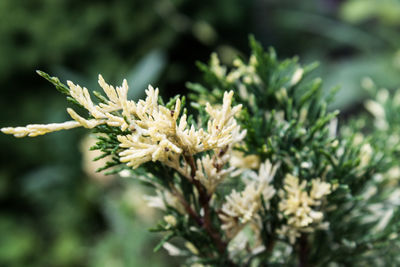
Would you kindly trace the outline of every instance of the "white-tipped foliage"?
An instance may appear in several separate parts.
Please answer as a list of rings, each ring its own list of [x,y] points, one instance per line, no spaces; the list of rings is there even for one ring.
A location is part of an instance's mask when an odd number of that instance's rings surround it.
[[[25,127],[7,128],[2,129],[3,133],[12,134],[17,137],[42,135],[50,132],[82,126],[90,129],[103,124],[113,127],[117,127],[129,133],[117,137],[122,150],[119,154],[121,162],[125,162],[129,167],[136,168],[147,161],[160,161],[174,168],[179,168],[179,155],[185,153],[193,155],[205,151],[227,146],[243,139],[247,132],[241,131],[234,117],[241,109],[241,104],[231,108],[233,92],[225,92],[221,108],[214,108],[207,102],[206,110],[210,117],[207,129],[197,129],[192,125],[188,125],[186,114],[181,115],[181,100],[177,99],[174,108],[171,110],[162,105],[158,104],[159,90],[149,86],[146,91],[146,99],[136,102],[127,99],[129,88],[126,79],[121,86],[115,88],[104,81],[103,77],[99,75],[99,83],[108,99],[104,103],[94,104],[87,89],[68,81],[70,96],[89,112],[91,119],[86,119],[79,115],[72,109],[68,107],[67,111],[74,121],[56,124],[40,125],[29,125]]]

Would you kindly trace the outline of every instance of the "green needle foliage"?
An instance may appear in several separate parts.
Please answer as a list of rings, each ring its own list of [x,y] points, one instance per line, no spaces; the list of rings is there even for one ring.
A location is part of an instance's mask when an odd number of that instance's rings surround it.
[[[208,64],[199,63],[199,67],[204,74],[204,84],[189,83],[191,104],[198,116],[188,115],[184,98],[177,96],[165,104],[151,86],[146,92],[147,98],[136,103],[126,98],[128,86],[125,81],[121,87],[110,87],[100,76],[99,83],[105,94],[94,92],[98,102],[91,101],[89,92],[69,82],[68,86],[42,72],[38,72],[81,108],[79,114],[90,113],[84,118],[71,109],[67,109],[74,121],[53,125],[34,125],[17,128],[2,128],[3,132],[19,136],[34,136],[53,131],[81,126],[92,129],[98,134],[98,142],[91,149],[103,152],[95,160],[106,158],[110,160],[100,171],[107,169],[129,176],[154,189],[155,195],[147,197],[149,206],[161,209],[165,215],[151,231],[165,233],[154,251],[164,248],[173,256],[186,257],[186,266],[359,266],[370,264],[386,265],[400,262],[396,253],[399,247],[399,217],[397,180],[400,176],[400,170],[396,163],[399,153],[398,111],[400,106],[399,94],[392,98],[384,92],[369,87],[378,100],[367,102],[366,107],[375,116],[374,120],[365,115],[339,124],[338,112],[327,109],[334,96],[336,88],[324,95],[321,79],[311,77],[316,64],[302,66],[297,58],[279,60],[272,48],[267,53],[254,38],[250,38],[251,54],[248,60],[237,58],[231,67],[221,65],[215,53]]]

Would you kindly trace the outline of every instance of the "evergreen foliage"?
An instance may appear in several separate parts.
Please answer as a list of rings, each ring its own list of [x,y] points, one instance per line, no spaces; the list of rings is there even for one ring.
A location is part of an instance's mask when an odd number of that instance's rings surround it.
[[[338,120],[339,111],[330,111],[328,107],[334,96],[335,88],[326,95],[322,89],[322,79],[311,77],[316,64],[302,66],[297,58],[279,60],[272,48],[267,53],[254,38],[250,38],[251,54],[248,60],[237,58],[231,67],[221,65],[215,53],[208,64],[198,63],[204,75],[204,84],[187,83],[192,92],[189,96],[191,105],[197,112],[198,116],[188,116],[184,98],[177,96],[164,105],[156,90],[149,86],[146,100],[136,103],[126,99],[127,83],[115,89],[99,79],[106,96],[96,92],[97,102],[93,103],[85,90],[71,83],[64,85],[58,79],[39,72],[70,100],[79,106],[80,115],[86,109],[90,115],[81,117],[75,111],[67,110],[75,122],[51,128],[47,125],[22,128],[2,128],[3,132],[21,136],[21,132],[39,131],[41,133],[80,126],[93,129],[99,141],[91,148],[103,152],[96,160],[106,157],[110,160],[100,171],[110,168],[113,173],[128,169],[133,178],[155,189],[156,196],[148,196],[149,206],[163,209],[164,217],[151,231],[163,232],[164,236],[154,250],[165,249],[172,255],[186,257],[188,266],[276,266],[280,265],[323,266],[334,264],[341,266],[355,266],[369,264],[387,264],[400,262],[397,255],[400,212],[397,199],[399,191],[395,186],[400,175],[396,162],[399,152],[398,110],[400,106],[400,93],[391,99],[388,92],[369,87],[370,92],[376,96],[376,101],[367,102],[366,106],[375,119],[365,116],[344,123]]]

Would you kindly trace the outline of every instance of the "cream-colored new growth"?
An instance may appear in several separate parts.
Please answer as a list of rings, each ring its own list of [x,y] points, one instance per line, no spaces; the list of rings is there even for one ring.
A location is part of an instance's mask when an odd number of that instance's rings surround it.
[[[279,194],[281,201],[279,204],[279,209],[282,214],[287,217],[287,224],[277,231],[280,234],[288,237],[291,243],[294,243],[296,238],[300,236],[300,232],[312,232],[316,228],[320,228],[324,225],[321,223],[323,219],[323,212],[316,210],[321,204],[322,199],[331,193],[331,185],[318,179],[313,179],[311,189],[309,193],[306,190],[306,180],[300,183],[299,178],[289,174],[287,174],[284,180],[284,190],[280,190]]]
[[[212,195],[215,191],[216,187],[235,169],[233,166],[225,169],[222,167],[228,162],[230,158],[230,154],[226,153],[224,156],[220,157],[215,156],[211,157],[207,155],[197,160],[197,167],[196,174],[194,178],[200,181],[200,182],[206,189],[209,195]]]
[[[2,132],[8,134],[12,134],[16,137],[26,137],[24,136],[34,137],[56,131],[70,129],[82,126],[79,122],[75,121],[66,121],[68,122],[60,123],[53,123],[44,125],[42,124],[31,124],[24,127],[5,127],[1,129]]]
[[[253,180],[248,183],[242,192],[238,192],[234,189],[231,194],[226,197],[226,201],[222,207],[222,212],[219,216],[223,223],[222,227],[226,232],[228,237],[233,237],[241,230],[244,225],[254,219],[257,219],[257,213],[261,207],[262,195],[267,206],[269,201],[274,195],[275,191],[274,187],[270,184],[276,172],[278,165],[273,166],[268,160],[265,163],[261,164],[258,175],[254,173],[252,176]]]
[[[113,127],[117,127],[126,132],[117,137],[123,150],[119,154],[121,162],[125,162],[130,167],[135,168],[147,161],[161,161],[170,166],[180,170],[179,157],[183,152],[191,155],[208,150],[219,148],[241,140],[246,135],[245,131],[241,131],[234,118],[241,109],[241,104],[231,108],[233,92],[225,92],[221,109],[215,108],[207,103],[206,110],[210,116],[206,132],[203,128],[198,130],[192,125],[189,129],[186,114],[180,116],[181,104],[179,98],[176,102],[175,107],[171,110],[162,105],[158,105],[159,91],[150,85],[146,91],[146,99],[136,102],[127,99],[128,91],[128,85],[126,79],[121,86],[115,88],[104,81],[103,77],[99,74],[99,83],[108,99],[103,103],[96,104],[92,101],[88,90],[68,81],[71,96],[89,112],[91,119],[86,119],[77,114],[73,109],[68,107],[67,111],[74,121],[69,121],[64,123],[43,125],[29,125],[25,127],[7,128],[0,129],[5,133],[13,134],[17,137],[42,135],[50,132],[82,126],[86,128],[93,128],[102,124],[106,124]]]

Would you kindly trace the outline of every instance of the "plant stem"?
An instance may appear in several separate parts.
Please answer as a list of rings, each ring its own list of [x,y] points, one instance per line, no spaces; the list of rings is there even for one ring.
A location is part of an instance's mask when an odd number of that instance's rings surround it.
[[[209,203],[210,197],[202,184],[195,178],[196,172],[196,167],[194,159],[192,155],[185,155],[184,157],[186,162],[188,163],[191,168],[191,174],[192,182],[198,191],[199,193],[199,201],[204,211],[203,221],[203,225],[202,225],[214,241],[216,246],[218,250],[221,254],[225,254],[227,245],[222,239],[217,231],[216,232],[212,225],[211,214]]]
[[[308,261],[308,257],[309,247],[308,242],[307,235],[303,233],[300,237],[299,244],[298,254],[299,260],[299,267],[305,267],[309,266]]]
[[[187,213],[188,211],[189,216],[196,221],[197,224],[202,225],[203,223],[203,221],[201,217],[194,211],[190,205],[185,199],[183,196],[177,189],[174,185],[175,184],[170,183],[170,185],[169,185],[173,192],[179,199],[181,203],[184,207],[186,211]]]

